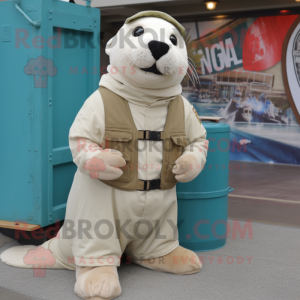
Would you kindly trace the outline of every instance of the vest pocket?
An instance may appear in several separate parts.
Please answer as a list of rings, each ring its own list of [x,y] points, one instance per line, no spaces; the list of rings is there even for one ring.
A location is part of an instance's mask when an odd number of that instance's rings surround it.
[[[184,136],[171,136],[171,138],[174,144],[177,144],[175,145],[183,147],[187,146],[188,143],[186,137]]]
[[[128,131],[114,130],[109,130],[105,131],[105,141],[123,142],[129,142],[131,139],[132,141],[132,132]]]
[[[169,158],[168,163],[173,164],[175,164],[175,161],[182,155],[184,147],[185,147],[189,144],[188,143],[185,136],[171,136],[170,147],[170,149],[168,149],[169,153]]]
[[[168,158],[167,163],[166,181],[169,183],[176,183],[175,174],[173,174],[172,170],[175,165],[175,161],[182,155],[184,147],[185,147],[189,144],[188,143],[185,136],[183,135],[171,135],[170,139],[169,144],[165,150]]]
[[[118,177],[117,181],[122,181],[129,182],[130,162],[131,158],[133,154],[134,149],[132,149],[133,144],[132,141],[132,132],[128,131],[125,131],[121,129],[119,130],[106,130],[105,135],[105,148],[112,149],[116,150],[122,153],[125,160],[126,161],[126,165],[120,169],[123,171],[123,175],[119,178]]]

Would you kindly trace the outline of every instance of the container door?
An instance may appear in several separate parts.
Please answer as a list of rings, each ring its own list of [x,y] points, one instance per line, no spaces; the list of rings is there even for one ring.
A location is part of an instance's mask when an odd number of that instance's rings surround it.
[[[1,139],[2,143],[0,153],[1,157],[0,176],[0,220],[15,222],[15,221],[34,223],[36,222],[35,207],[33,199],[33,191],[34,187],[33,176],[33,163],[34,157],[33,134],[33,107],[34,103],[32,78],[26,75],[24,70],[29,57],[33,51],[31,47],[25,47],[23,41],[27,38],[26,42],[33,39],[35,34],[31,27],[25,19],[15,8],[11,1],[0,2],[0,61],[1,71],[0,80],[0,121]]]
[[[53,62],[52,70],[53,76],[48,77],[48,151],[49,155],[48,160],[49,165],[48,172],[48,224],[64,219],[67,199],[77,167],[73,162],[68,140],[69,130],[77,114],[85,101],[99,86],[100,70],[100,51],[97,36],[99,32],[100,14],[99,10],[83,7],[79,7],[85,10],[93,10],[93,13],[88,14],[87,12],[81,14],[67,13],[51,9],[47,12],[48,16],[48,37],[53,37],[52,45],[56,46],[47,47],[47,57],[48,61]],[[70,4],[68,7],[75,6]]]

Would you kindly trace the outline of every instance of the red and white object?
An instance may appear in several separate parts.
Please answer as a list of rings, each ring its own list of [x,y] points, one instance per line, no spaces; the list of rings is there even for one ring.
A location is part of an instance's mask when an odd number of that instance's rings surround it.
[[[281,60],[283,43],[286,35],[290,27],[298,16],[296,15],[289,15],[285,16],[259,17],[249,28],[246,35],[243,47],[243,66],[245,70],[252,71],[260,71],[268,69],[275,65]]]

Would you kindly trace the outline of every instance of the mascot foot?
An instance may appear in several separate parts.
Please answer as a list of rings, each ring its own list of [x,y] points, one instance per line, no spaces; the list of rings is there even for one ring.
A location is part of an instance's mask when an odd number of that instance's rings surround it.
[[[115,266],[111,266],[93,267],[95,268],[87,267],[82,267],[76,266],[76,282],[74,292],[80,297],[87,300],[105,300],[112,299],[119,296],[121,293],[121,288],[117,271],[117,269]]]
[[[171,273],[176,274],[191,274],[199,272],[202,268],[202,264],[196,253],[190,250],[184,248],[179,246],[170,253],[162,257],[143,260],[133,261],[137,264],[150,269],[158,271]]]

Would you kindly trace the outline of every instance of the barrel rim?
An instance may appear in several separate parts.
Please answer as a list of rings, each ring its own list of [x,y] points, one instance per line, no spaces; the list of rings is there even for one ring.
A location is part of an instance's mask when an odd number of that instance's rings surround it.
[[[230,134],[231,129],[230,125],[226,123],[216,123],[206,122],[202,122],[202,123],[204,127],[208,133],[220,133],[229,132]]]
[[[223,196],[227,196],[228,194],[234,190],[233,188],[229,187],[223,190],[208,192],[177,192],[177,199],[188,199],[192,200],[203,199],[218,198]]]

